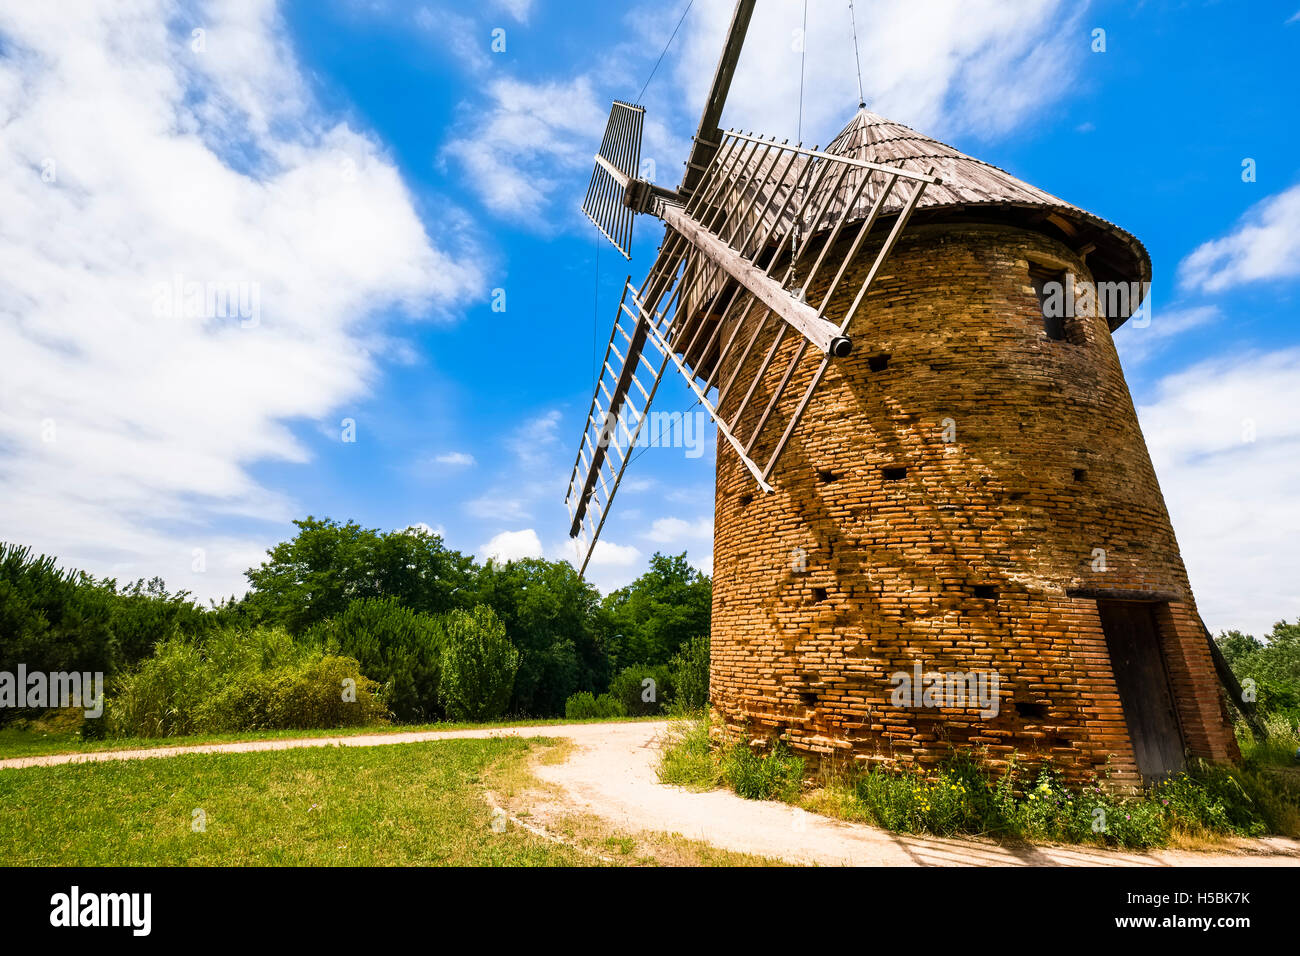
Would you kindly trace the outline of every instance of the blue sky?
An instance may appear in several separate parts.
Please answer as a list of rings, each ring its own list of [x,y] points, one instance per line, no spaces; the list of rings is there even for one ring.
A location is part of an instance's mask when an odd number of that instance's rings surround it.
[[[103,575],[154,575],[208,598],[242,590],[242,572],[307,513],[389,529],[425,523],[465,552],[567,557],[564,489],[622,280],[647,268],[660,230],[641,220],[630,265],[577,212],[611,98],[636,99],[685,4],[490,0],[474,4],[354,0],[201,2],[138,1],[0,12],[0,115],[10,122],[0,148],[0,196],[12,213],[0,227],[0,350],[0,533]],[[1154,264],[1152,325],[1116,336],[1199,601],[1211,626],[1265,630],[1274,619],[1299,616],[1300,336],[1293,316],[1300,282],[1300,141],[1295,116],[1300,56],[1300,3],[857,2],[865,96],[874,110],[942,139],[1127,228],[1145,242]],[[723,123],[792,139],[798,131],[800,65],[806,69],[801,132],[806,143],[825,143],[852,114],[858,98],[847,2],[809,0],[806,64],[797,49],[800,3],[762,0]],[[655,550],[680,551],[710,567],[713,441],[701,456],[650,448],[629,472],[591,576],[604,590],[632,579]],[[676,185],[731,8],[730,0],[696,0],[646,91],[646,155],[659,183]],[[243,282],[256,290],[256,316],[159,315],[158,296],[179,273],[187,283]],[[685,387],[670,381],[655,404],[664,411],[691,406]]]

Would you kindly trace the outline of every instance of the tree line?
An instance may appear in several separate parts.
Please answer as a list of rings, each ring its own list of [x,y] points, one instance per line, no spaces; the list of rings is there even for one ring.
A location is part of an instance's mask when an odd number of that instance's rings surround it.
[[[420,529],[386,532],[312,516],[295,523],[297,534],[271,548],[262,564],[245,572],[251,587],[243,597],[204,607],[157,579],[126,584],[60,568],[54,559],[17,545],[0,545],[0,670],[91,671],[109,675],[109,733],[163,735],[272,726],[315,726],[310,721],[358,722],[383,713],[404,722],[501,717],[602,716],[656,711],[674,700],[701,707],[706,699],[711,580],[688,563],[685,555],[654,554],[645,573],[630,585],[603,596],[568,563],[536,559],[482,563],[447,546],[440,535]],[[347,684],[358,707],[334,707],[338,684]],[[30,714],[0,711],[0,722]]]

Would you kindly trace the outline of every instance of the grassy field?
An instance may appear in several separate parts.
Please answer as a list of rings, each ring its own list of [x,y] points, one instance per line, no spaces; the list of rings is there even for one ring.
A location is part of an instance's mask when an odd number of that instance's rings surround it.
[[[112,750],[142,749],[228,742],[282,739],[296,739],[373,734],[521,726],[545,726],[649,720],[661,718],[624,717],[569,720],[564,718],[526,719],[479,724],[446,722],[414,725],[388,725],[316,729],[289,729],[258,731],[248,731],[166,738],[114,738],[99,740],[83,740],[76,730],[62,730],[50,727],[0,727],[0,759],[56,754]]]
[[[492,811],[482,791],[495,775],[517,772],[531,748],[547,745],[545,740],[500,739],[433,742],[372,748],[318,748],[271,753],[188,755],[165,759],[0,771],[0,859],[12,865],[591,865],[594,858],[510,826],[504,833],[492,832]],[[205,816],[205,829],[197,829],[197,810]]]
[[[503,738],[488,740],[452,740],[368,748],[322,748],[242,754],[193,754],[161,759],[0,770],[0,860],[11,866],[50,865],[454,865],[479,866],[664,865],[753,865],[771,862],[666,834],[625,833],[595,819],[576,816],[558,821],[554,842],[509,822],[503,832],[493,831],[493,802],[521,808],[525,792],[538,785],[528,769],[529,758],[563,759],[566,743],[542,738]]]

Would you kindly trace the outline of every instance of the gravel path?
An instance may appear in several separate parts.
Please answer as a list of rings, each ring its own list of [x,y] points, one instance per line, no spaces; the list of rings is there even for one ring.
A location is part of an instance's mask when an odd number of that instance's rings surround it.
[[[913,866],[955,865],[1300,866],[1300,843],[1282,838],[1241,841],[1240,852],[1199,853],[1169,850],[1144,853],[1055,846],[1004,846],[988,840],[904,836],[864,825],[840,822],[776,802],[745,800],[725,790],[701,793],[659,784],[655,775],[656,756],[669,724],[660,721],[413,732],[229,743],[153,749],[53,755],[0,760],[0,769],[131,759],[155,759],[186,753],[241,753],[330,746],[361,747],[451,739],[474,739],[517,736],[566,738],[576,745],[569,759],[561,764],[536,764],[533,773],[559,789],[562,799],[539,796],[530,818],[538,823],[570,813],[590,813],[623,830],[677,833],[726,849],[807,864]]]

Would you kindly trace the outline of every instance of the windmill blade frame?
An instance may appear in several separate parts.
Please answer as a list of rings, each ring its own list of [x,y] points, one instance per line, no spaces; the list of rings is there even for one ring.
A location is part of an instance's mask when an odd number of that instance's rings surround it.
[[[601,147],[595,158],[595,164],[589,186],[581,208],[598,230],[629,260],[635,212],[624,202],[625,188],[623,183],[636,177],[639,169],[641,142],[645,111],[643,106],[616,100],[612,105]]]
[[[602,166],[638,208],[662,219],[668,227],[657,258],[639,290],[626,282],[566,496],[571,516],[571,537],[582,537],[584,573],[615,495],[642,432],[665,368],[673,364],[763,491],[772,493],[771,475],[832,359],[848,355],[852,345],[847,333],[871,285],[929,184],[939,181],[932,173],[877,164],[731,130],[721,136],[718,148],[692,195],[685,203],[663,191],[638,190],[634,178]],[[811,355],[818,361],[800,400],[766,455],[759,454],[782,395]],[[890,216],[894,220],[860,283],[844,281],[877,222]],[[742,435],[743,416],[759,393],[768,399],[755,425]],[[754,348],[774,314],[779,318],[772,341],[760,360]],[[787,332],[798,336],[788,358],[774,365]],[[839,242],[850,222],[861,220],[847,249]],[[648,389],[636,376],[642,364],[654,377]],[[628,397],[634,385],[645,401],[640,411]],[[746,385],[742,399],[726,404],[737,384]],[[615,470],[606,451],[611,444],[620,464]],[[626,355],[616,347],[620,336],[626,341]],[[623,362],[619,369],[610,364],[611,354]],[[646,355],[657,351],[658,364]]]

